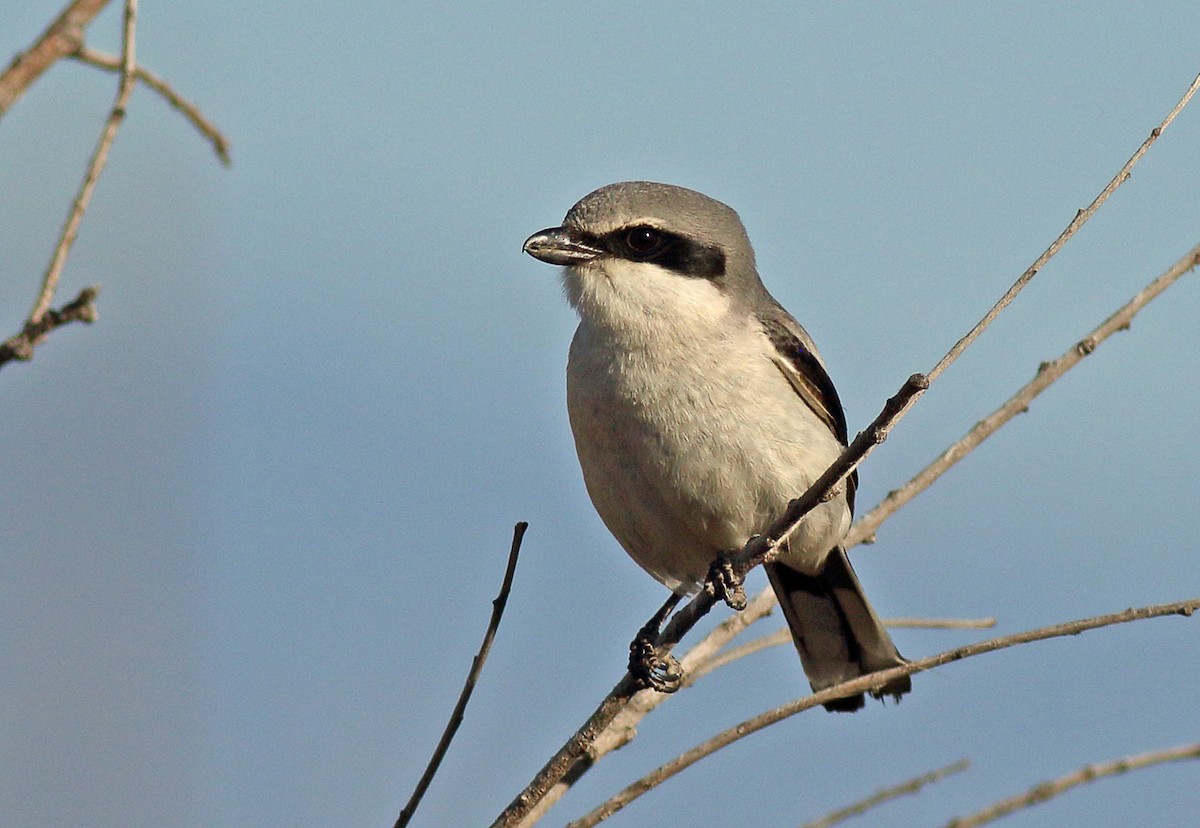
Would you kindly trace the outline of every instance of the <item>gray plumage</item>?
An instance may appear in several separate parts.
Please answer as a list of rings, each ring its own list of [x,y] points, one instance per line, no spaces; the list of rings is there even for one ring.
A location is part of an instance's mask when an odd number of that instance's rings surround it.
[[[848,440],[843,410],[810,336],[766,291],[757,273],[753,250],[739,217],[731,208],[690,189],[647,182],[624,182],[597,189],[570,209],[562,225],[531,236],[524,249],[539,259],[563,266],[564,292],[581,319],[570,349],[567,373],[568,411],[587,490],[602,520],[631,557],[657,579],[678,593],[693,590],[719,555],[740,551],[751,535],[762,531],[835,460]],[[840,544],[851,522],[855,479],[851,478],[844,492],[813,510],[794,534],[784,555],[766,568],[814,690],[904,662],[869,604]],[[853,710],[863,705],[861,694],[826,705],[832,710]],[[878,694],[898,697],[911,688],[907,678],[891,683]]]

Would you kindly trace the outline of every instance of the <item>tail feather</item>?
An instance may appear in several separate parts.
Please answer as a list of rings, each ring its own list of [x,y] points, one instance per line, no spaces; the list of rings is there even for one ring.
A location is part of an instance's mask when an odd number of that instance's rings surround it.
[[[766,570],[789,626],[805,672],[815,692],[848,680],[906,663],[868,601],[843,549],[839,547],[831,552],[821,573],[815,576],[807,575],[778,561],[768,564]],[[903,676],[871,694],[877,698],[890,695],[896,699],[911,690],[911,679]],[[862,708],[864,695],[858,694],[825,704],[830,711],[849,712]]]

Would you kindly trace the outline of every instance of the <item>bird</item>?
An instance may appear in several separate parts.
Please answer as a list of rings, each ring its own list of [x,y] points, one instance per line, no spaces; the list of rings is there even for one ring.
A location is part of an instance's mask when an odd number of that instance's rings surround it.
[[[734,209],[697,191],[664,183],[629,181],[602,186],[571,206],[561,225],[532,234],[522,249],[538,260],[561,267],[563,292],[580,319],[569,349],[566,383],[568,416],[585,485],[598,516],[631,558],[676,595],[688,594],[702,585],[713,563],[736,553],[754,536],[761,533],[837,459],[847,444],[847,423],[840,400],[810,335],[764,288],[745,227]],[[836,495],[811,511],[766,569],[812,689],[817,692],[855,677],[906,664],[866,596],[842,545],[853,516],[856,473]],[[898,698],[912,688],[906,675],[871,691],[876,698]],[[853,712],[866,703],[861,692],[826,703],[830,711]]]

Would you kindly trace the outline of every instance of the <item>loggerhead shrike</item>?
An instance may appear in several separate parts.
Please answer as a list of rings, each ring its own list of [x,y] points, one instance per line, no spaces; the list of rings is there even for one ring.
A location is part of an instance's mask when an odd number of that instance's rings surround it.
[[[568,412],[586,488],[600,517],[629,555],[651,575],[679,595],[696,589],[715,561],[736,552],[771,523],[833,463],[847,443],[847,426],[838,396],[806,331],[775,301],[760,281],[751,244],[735,210],[691,189],[649,182],[624,182],[601,187],[571,207],[561,226],[537,232],[524,243],[524,251],[544,262],[562,266],[566,297],[581,319],[571,344],[567,372]],[[766,566],[812,688],[817,691],[865,674],[905,663],[866,597],[840,543],[851,523],[856,477],[849,478],[841,492],[808,514],[778,559]],[[907,677],[890,682],[873,695],[898,697],[912,689]],[[852,711],[864,705],[862,693],[827,704],[829,710]]]

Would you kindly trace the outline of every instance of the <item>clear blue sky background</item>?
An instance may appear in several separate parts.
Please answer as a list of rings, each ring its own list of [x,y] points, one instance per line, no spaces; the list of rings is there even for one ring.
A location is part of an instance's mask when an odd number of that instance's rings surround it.
[[[766,284],[820,342],[855,431],[912,372],[929,368],[1109,179],[1199,72],[1195,9],[1177,2],[1062,4],[673,4],[605,9],[595,3],[311,5],[143,2],[138,57],[196,102],[232,139],[233,168],[223,170],[191,128],[147,89],[138,90],[64,277],[60,300],[100,281],[100,323],[57,332],[29,363],[0,371],[0,822],[6,825],[390,826],[435,744],[485,626],[516,520],[531,523],[507,615],[465,724],[415,824],[476,825],[491,821],[620,676],[629,638],[664,595],[607,536],[582,489],[565,416],[563,366],[574,321],[551,269],[520,254],[521,242],[599,184],[642,177],[695,187],[736,207],[750,230]],[[883,615],[997,616],[999,633],[1200,594],[1195,533],[1200,289],[1193,274],[894,520],[853,559]],[[850,717],[811,711],[725,750],[620,813],[611,824],[797,824],[887,785],[966,756],[973,769],[855,824],[931,826],[1086,763],[1195,740],[1200,625],[1174,617],[1006,651],[916,677],[911,698]],[[1187,110],[1105,208],[862,468],[861,508],[874,504],[1200,239],[1200,109]],[[69,62],[57,66],[0,122],[0,334],[18,330],[115,88],[115,78]],[[712,676],[644,721],[637,741],[592,770],[544,824],[559,824],[710,733],[806,691],[794,651],[779,647]],[[1200,808],[1200,766],[1191,762],[1109,780],[1008,820],[1012,826],[1188,824]],[[0,53],[25,49],[62,3],[7,4]],[[901,651],[918,657],[994,633],[899,631]],[[115,52],[120,14],[114,5],[90,31],[90,44]]]

